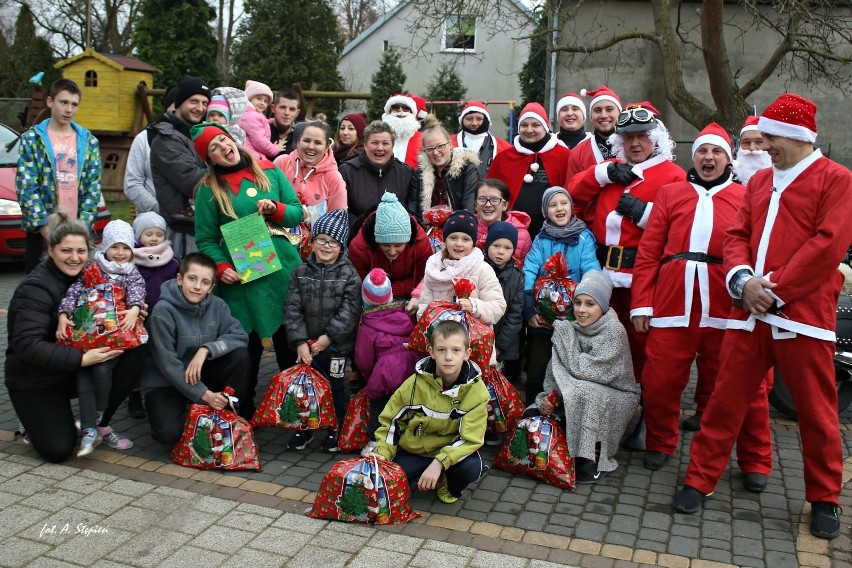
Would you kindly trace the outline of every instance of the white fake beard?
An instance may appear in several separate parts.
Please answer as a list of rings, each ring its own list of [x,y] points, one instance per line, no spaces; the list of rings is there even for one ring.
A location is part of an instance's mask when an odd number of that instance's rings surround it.
[[[388,124],[397,139],[405,140],[409,139],[419,130],[420,124],[413,114],[406,114],[400,117],[394,114],[382,114],[382,120]]]
[[[740,147],[733,163],[734,172],[742,184],[747,184],[749,179],[759,170],[772,167],[771,159],[767,151],[760,150],[750,151]]]

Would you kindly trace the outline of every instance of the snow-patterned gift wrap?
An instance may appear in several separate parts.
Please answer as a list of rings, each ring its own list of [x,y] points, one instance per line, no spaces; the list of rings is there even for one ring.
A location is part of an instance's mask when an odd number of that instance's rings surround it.
[[[575,475],[574,460],[569,456],[564,430],[556,420],[549,416],[535,416],[521,419],[502,445],[494,462],[495,467],[513,474],[534,478],[554,486],[570,490],[575,489]]]
[[[280,372],[271,379],[267,389],[250,422],[254,428],[262,427],[277,426],[287,430],[308,431],[338,428],[330,385],[327,379],[318,371],[309,365],[299,364]]]
[[[402,524],[421,516],[410,508],[410,490],[406,475],[399,464],[372,456],[362,458],[350,458],[337,462],[323,478],[312,508],[306,513],[310,518],[333,520],[365,524]]]

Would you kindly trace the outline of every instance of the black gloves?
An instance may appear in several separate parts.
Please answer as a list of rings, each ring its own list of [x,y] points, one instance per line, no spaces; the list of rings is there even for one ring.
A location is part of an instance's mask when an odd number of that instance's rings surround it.
[[[630,165],[626,164],[613,162],[607,166],[607,176],[612,182],[627,186],[638,177],[632,170]]]
[[[627,217],[637,223],[642,219],[648,202],[643,201],[628,193],[622,194],[616,207],[615,212],[619,214]]]

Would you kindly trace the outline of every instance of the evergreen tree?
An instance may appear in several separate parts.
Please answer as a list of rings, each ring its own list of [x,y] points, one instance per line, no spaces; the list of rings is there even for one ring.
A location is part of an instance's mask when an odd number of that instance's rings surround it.
[[[548,62],[547,41],[548,18],[546,12],[542,12],[539,17],[538,25],[530,42],[528,58],[518,76],[523,101],[521,107],[530,102],[538,102],[544,104],[545,100],[545,88],[546,70]]]
[[[192,441],[193,448],[197,455],[204,460],[206,460],[212,456],[212,452],[211,429],[209,425],[205,425],[197,428]]]
[[[183,75],[200,76],[210,88],[218,83],[216,63],[216,40],[210,23],[216,16],[215,10],[204,0],[146,0],[140,10],[141,16],[134,33],[137,57],[162,71],[156,78],[156,85],[163,88],[178,82]]]
[[[61,78],[61,71],[53,67],[55,62],[49,42],[37,35],[32,11],[27,3],[22,3],[15,25],[14,40],[4,57],[8,62],[4,67],[0,84],[2,88],[3,96],[22,97],[27,98],[31,96],[32,88],[28,81],[30,77],[41,71],[45,73],[42,83],[47,91],[54,80]]]
[[[363,487],[359,485],[349,485],[339,501],[338,505],[342,512],[354,518],[366,514],[368,505],[368,501]]]
[[[343,82],[337,71],[337,62],[343,47],[343,41],[336,17],[327,0],[302,0],[298,2],[283,2],[279,0],[245,0],[245,14],[238,29],[231,60],[234,72],[234,85],[241,88],[246,80],[255,80],[268,84],[274,91],[298,83],[307,91],[315,81],[320,90],[329,91],[341,90]],[[314,112],[325,112],[331,121],[338,108],[338,100],[319,99],[315,105]]]
[[[279,413],[279,417],[283,423],[292,425],[294,424],[298,424],[299,420],[299,415],[298,408],[295,396],[294,396],[289,393],[285,395],[283,403],[280,408]]]
[[[440,65],[427,88],[427,96],[429,100],[459,101],[463,100],[466,94],[466,88],[455,69],[455,64],[451,62],[445,62]],[[460,108],[452,106],[439,105],[434,108],[434,113],[446,129],[451,133],[455,133],[459,131],[458,117]]]
[[[404,84],[407,78],[402,67],[400,53],[390,46],[383,54],[377,71],[373,74],[371,82],[371,91],[372,97],[368,102],[368,120],[379,120],[384,112],[384,106],[388,99],[395,94],[404,92]]]
[[[515,432],[509,446],[509,451],[510,455],[516,462],[520,462],[529,456],[529,448],[527,432],[526,428],[518,427]]]

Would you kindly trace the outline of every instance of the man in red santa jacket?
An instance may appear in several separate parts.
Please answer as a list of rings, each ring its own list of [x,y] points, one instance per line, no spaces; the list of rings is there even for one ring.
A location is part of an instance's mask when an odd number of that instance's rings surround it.
[[[418,166],[418,156],[422,146],[421,122],[427,115],[425,99],[410,93],[404,94],[396,94],[389,98],[385,104],[382,120],[390,126],[394,134],[394,145],[393,149],[394,157],[410,166],[416,170]]]
[[[643,102],[644,106],[631,106],[619,115],[615,132],[610,138],[616,158],[593,166],[575,176],[567,186],[577,210],[583,211],[583,218],[593,233],[598,244],[598,257],[603,270],[607,271],[614,286],[610,304],[627,330],[636,381],[642,377],[646,335],[637,333],[630,321],[631,291],[634,264],[641,237],[652,210],[657,192],[663,185],[685,180],[686,174],[683,169],[673,163],[673,143],[666,128],[656,117],[656,109]]]
[[[622,110],[622,104],[617,94],[606,86],[602,86],[592,92],[582,88],[579,95],[592,97],[589,106],[591,115],[590,119],[593,127],[593,133],[573,147],[567,166],[569,180],[575,175],[614,156],[609,139],[616,130],[616,121]]]
[[[733,180],[731,168],[732,146],[729,135],[715,122],[701,130],[692,146],[693,166],[685,181],[663,186],[656,194],[653,210],[641,240],[633,273],[631,318],[636,332],[647,333],[646,362],[641,381],[643,414],[647,425],[645,467],[654,471],[663,467],[677,447],[681,397],[689,379],[691,364],[696,361],[698,369],[698,385],[696,389],[697,416],[701,415],[708,401],[719,366],[719,352],[725,330],[745,327],[746,312],[730,315],[732,303],[726,287],[722,256],[723,239],[741,204],[746,188]],[[764,490],[772,462],[767,396],[765,392],[753,400],[737,443],[738,463],[745,475],[746,488],[757,493]]]
[[[674,509],[689,513],[698,512],[725,470],[735,439],[754,399],[761,396],[764,375],[774,364],[784,376],[795,377],[787,385],[798,412],[804,467],[805,497],[812,504],[811,533],[820,538],[834,538],[841,532],[837,506],[842,484],[843,456],[838,424],[837,392],[833,363],[837,301],[844,278],[837,268],[852,239],[852,171],[826,158],[813,146],[817,135],[815,103],[788,92],[769,105],[757,123],[774,167],[756,172],[749,182],[743,204],[724,241],[723,254],[728,291],[748,313],[745,329],[728,329],[722,344],[720,371],[701,428],[691,445],[691,459],[683,487],[674,498]]]

